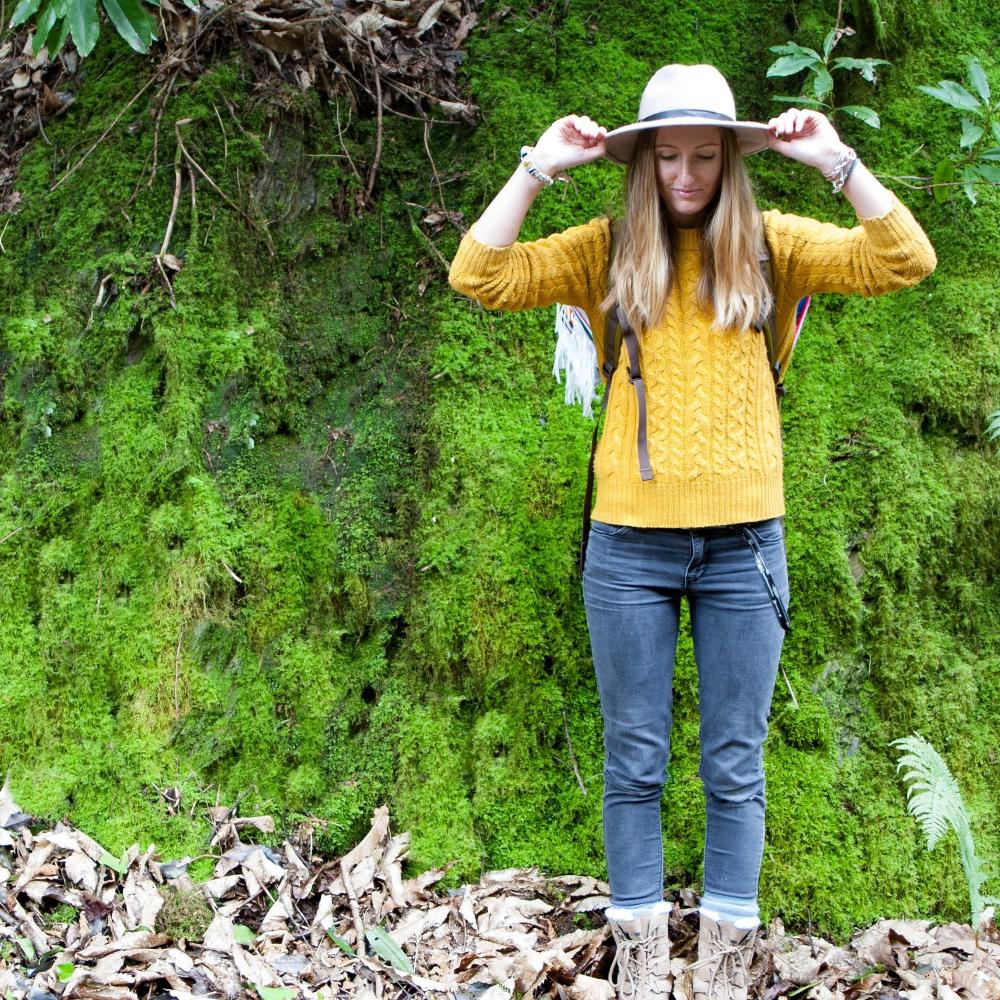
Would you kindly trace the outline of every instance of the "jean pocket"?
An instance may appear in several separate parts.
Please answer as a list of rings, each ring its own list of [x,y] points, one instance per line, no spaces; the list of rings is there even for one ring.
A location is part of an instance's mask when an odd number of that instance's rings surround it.
[[[777,543],[783,543],[785,538],[783,518],[778,517],[746,524],[746,529],[751,532],[760,545],[771,545]]]
[[[631,526],[623,525],[614,525],[596,520],[591,520],[591,529],[594,533],[610,537],[616,537],[626,533],[632,530]]]

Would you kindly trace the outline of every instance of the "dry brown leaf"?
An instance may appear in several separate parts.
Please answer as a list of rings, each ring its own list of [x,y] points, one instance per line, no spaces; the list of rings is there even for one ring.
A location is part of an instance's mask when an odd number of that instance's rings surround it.
[[[414,938],[421,936],[430,929],[440,926],[448,917],[451,911],[449,905],[440,905],[428,911],[413,910],[389,933],[391,937],[398,945],[402,946]]]
[[[279,977],[272,967],[253,952],[244,948],[238,944],[234,944],[232,951],[233,960],[236,968],[242,978],[247,982],[258,986],[273,987],[282,985]]]
[[[362,859],[371,856],[378,846],[382,845],[388,836],[389,820],[389,814],[387,806],[380,806],[374,811],[370,830],[357,845],[340,859],[340,864],[349,869],[354,869]]]
[[[88,855],[81,851],[78,851],[65,857],[63,864],[65,874],[69,881],[91,892],[97,891],[98,883],[97,865]]]
[[[900,990],[899,994],[907,1000],[934,1000],[935,994],[934,988],[929,981],[923,981],[917,988],[910,990]]]
[[[421,17],[418,23],[416,31],[417,38],[429,30],[437,23],[441,9],[444,5],[445,0],[434,0]]]
[[[12,891],[18,893],[44,869],[54,850],[54,845],[46,841],[40,841],[31,851],[25,863],[22,871],[14,885]],[[53,870],[50,874],[56,874]]]
[[[80,959],[98,958],[117,952],[139,949],[156,948],[170,943],[170,936],[149,931],[140,930],[122,934],[110,940],[103,936],[95,937],[89,945],[78,953]]]

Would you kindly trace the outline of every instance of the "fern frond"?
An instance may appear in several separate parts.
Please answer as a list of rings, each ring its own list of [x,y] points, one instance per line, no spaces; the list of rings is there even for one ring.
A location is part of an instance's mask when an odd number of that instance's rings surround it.
[[[897,771],[906,769],[903,776],[907,786],[907,808],[926,833],[928,850],[932,850],[950,828],[955,831],[961,861],[969,893],[971,924],[974,930],[978,930],[984,905],[1000,905],[995,897],[982,897],[982,888],[988,877],[986,866],[975,852],[970,819],[956,782],[943,759],[928,742],[916,736],[893,740],[891,744],[904,750],[897,764]]]
[[[928,850],[932,850],[951,827],[961,837],[971,826],[957,783],[943,760],[933,746],[916,736],[893,741],[892,745],[904,750],[897,764],[897,771],[905,769],[903,779],[907,786],[907,808],[926,834]]]
[[[991,422],[987,425],[986,433],[987,439],[992,441],[1000,438],[1000,409],[990,414],[987,419]]]

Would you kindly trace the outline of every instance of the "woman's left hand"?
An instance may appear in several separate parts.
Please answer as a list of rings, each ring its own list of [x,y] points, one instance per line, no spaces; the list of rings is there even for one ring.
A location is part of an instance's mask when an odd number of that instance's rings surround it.
[[[844,145],[836,131],[826,116],[816,110],[791,108],[769,121],[768,146],[783,155],[816,168],[825,173],[832,170]]]

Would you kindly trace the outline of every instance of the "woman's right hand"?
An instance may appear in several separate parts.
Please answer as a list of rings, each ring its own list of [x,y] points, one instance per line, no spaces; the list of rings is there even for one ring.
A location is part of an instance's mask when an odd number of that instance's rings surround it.
[[[586,116],[569,115],[552,123],[539,139],[534,147],[533,161],[541,170],[552,176],[579,165],[593,161],[604,155],[607,130]]]

